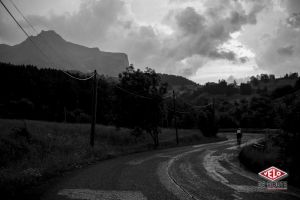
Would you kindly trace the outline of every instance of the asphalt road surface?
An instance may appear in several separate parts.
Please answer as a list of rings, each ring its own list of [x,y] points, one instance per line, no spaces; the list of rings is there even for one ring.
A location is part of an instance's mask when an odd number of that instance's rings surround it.
[[[279,200],[300,199],[300,191],[288,186],[288,190],[280,190],[272,191],[258,187],[258,182],[263,181],[257,174],[247,171],[239,164],[237,156],[240,148],[236,145],[236,141],[233,135],[228,134],[228,141],[193,146],[174,148],[130,155],[101,162],[93,166],[83,169],[62,181],[54,188],[49,190],[43,199],[48,200],[80,199],[89,200],[147,200],[179,199],[196,200],[212,200],[231,199],[238,200],[245,199],[254,200],[266,199]],[[243,139],[243,145],[257,141],[262,136],[251,134],[253,135],[245,135]]]

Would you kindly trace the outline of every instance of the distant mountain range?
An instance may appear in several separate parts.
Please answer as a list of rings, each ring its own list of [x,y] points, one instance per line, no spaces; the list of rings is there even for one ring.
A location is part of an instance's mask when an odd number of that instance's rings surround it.
[[[54,31],[43,31],[36,36],[32,36],[19,44],[12,46],[4,44],[0,44],[0,62],[16,64],[28,64],[40,67],[48,67],[60,69],[74,70],[84,72],[88,72],[96,69],[98,73],[110,76],[117,76],[120,72],[124,71],[127,66],[129,66],[128,56],[124,53],[116,53],[100,51],[98,48],[90,48],[69,42],[64,39]]]

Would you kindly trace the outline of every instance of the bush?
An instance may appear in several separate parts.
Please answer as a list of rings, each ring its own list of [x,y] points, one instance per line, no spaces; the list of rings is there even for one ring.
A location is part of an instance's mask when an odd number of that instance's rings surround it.
[[[281,164],[279,161],[278,157],[279,155],[274,152],[263,152],[254,148],[251,146],[245,146],[241,151],[239,155],[239,158],[241,162],[242,163],[248,168],[257,173],[269,167],[274,165],[279,167]]]
[[[270,135],[264,143],[266,145],[267,149],[263,152],[256,149],[251,146],[247,146],[242,149],[239,155],[239,158],[242,163],[251,170],[257,173],[271,166],[274,166],[288,172],[289,175],[288,180],[290,184],[300,187],[300,174],[299,170],[300,166],[300,159],[298,153],[300,149],[299,145],[300,141],[300,135],[293,136],[290,134],[285,133],[285,134],[274,135]]]
[[[289,85],[284,85],[286,86],[282,86],[277,88],[272,92],[271,96],[274,98],[278,98],[286,95],[292,92],[293,90],[293,86]]]
[[[28,132],[26,128],[17,128],[19,129],[14,129],[9,135],[3,136],[0,139],[0,153],[1,157],[0,162],[0,167],[4,167],[8,165],[9,163],[18,161],[24,158],[30,151],[30,146],[31,136],[29,132]]]
[[[214,114],[210,111],[206,111],[208,112],[201,112],[198,117],[198,126],[201,131],[202,132],[204,136],[209,137],[215,137],[218,131],[218,128]]]
[[[218,122],[219,127],[222,128],[236,128],[238,127],[237,122],[233,119],[234,118],[226,114],[221,114],[223,115],[220,115]]]

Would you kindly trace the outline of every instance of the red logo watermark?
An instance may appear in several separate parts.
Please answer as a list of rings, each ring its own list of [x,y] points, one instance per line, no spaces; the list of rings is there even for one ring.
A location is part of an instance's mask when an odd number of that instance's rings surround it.
[[[288,173],[285,172],[273,166],[269,168],[259,173],[259,174],[261,177],[270,181],[278,181],[288,176]]]
[[[263,171],[257,174],[268,181],[260,181],[258,184],[259,187],[264,188],[271,190],[287,190],[287,182],[285,181],[278,181],[288,176],[288,173],[285,172],[273,166]]]

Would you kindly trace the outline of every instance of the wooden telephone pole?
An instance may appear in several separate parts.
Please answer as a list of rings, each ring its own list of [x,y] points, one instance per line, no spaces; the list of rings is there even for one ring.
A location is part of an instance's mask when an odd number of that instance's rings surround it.
[[[98,84],[97,77],[97,72],[95,69],[94,74],[93,87],[93,91],[92,108],[92,116],[91,127],[90,140],[90,144],[92,148],[94,146],[95,130],[96,119],[97,109],[97,88]]]
[[[175,124],[176,138],[176,142],[178,146],[179,143],[178,132],[177,123],[177,119],[176,110],[175,93],[173,89],[173,112]]]
[[[217,124],[216,119],[215,103],[215,98],[213,98],[212,101],[212,110],[213,120],[213,124],[214,128],[215,128]]]
[[[213,118],[215,124],[215,100],[213,97],[212,102],[212,106]]]

